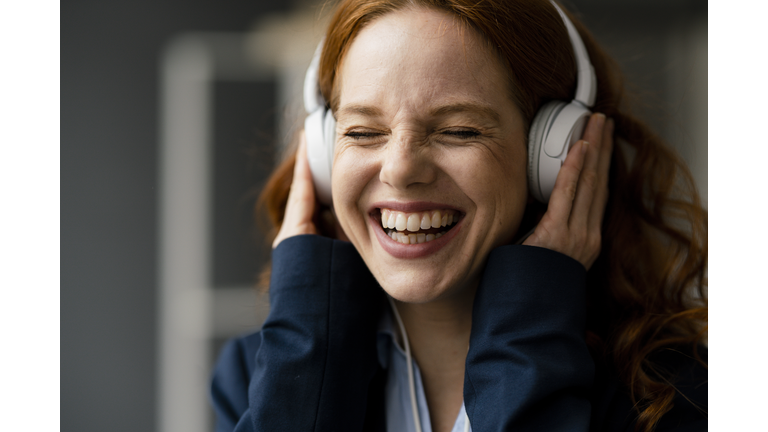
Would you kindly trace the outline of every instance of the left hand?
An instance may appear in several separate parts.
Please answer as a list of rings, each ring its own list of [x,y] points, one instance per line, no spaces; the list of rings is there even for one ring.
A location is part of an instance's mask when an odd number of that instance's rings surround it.
[[[601,229],[608,196],[608,176],[613,146],[613,121],[598,113],[591,116],[582,140],[578,141],[571,149],[557,177],[547,210],[532,234],[522,244],[542,247],[558,251],[575,259],[583,264],[588,271],[599,255],[601,247]]]

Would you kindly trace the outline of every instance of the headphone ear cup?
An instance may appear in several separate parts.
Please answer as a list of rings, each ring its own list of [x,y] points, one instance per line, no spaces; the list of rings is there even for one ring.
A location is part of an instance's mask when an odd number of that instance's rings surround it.
[[[551,194],[552,190],[542,190],[542,177],[547,168],[551,168],[547,162],[548,158],[544,151],[544,144],[550,129],[558,113],[559,113],[567,103],[559,101],[551,101],[542,106],[536,114],[529,131],[528,138],[528,168],[527,172],[529,191],[538,201],[546,204]]]
[[[324,137],[323,141],[327,152],[327,156],[329,171],[330,173],[332,169],[334,156],[336,137],[336,122],[333,113],[330,109],[325,110],[323,131],[324,133],[323,137]]]
[[[571,146],[582,137],[583,131],[591,113],[588,109],[578,102],[567,103],[559,101],[554,101],[546,104],[540,109],[535,118],[529,134],[529,190],[536,199],[547,204],[554,187],[557,176]]]
[[[331,174],[333,151],[333,147],[335,143],[335,121],[333,121],[329,133],[326,128],[329,122],[328,117],[333,118],[330,110],[318,109],[310,114],[305,120],[305,132],[307,144],[307,155],[317,196],[321,203],[328,205],[332,204],[331,193]],[[326,137],[332,133],[330,140]]]

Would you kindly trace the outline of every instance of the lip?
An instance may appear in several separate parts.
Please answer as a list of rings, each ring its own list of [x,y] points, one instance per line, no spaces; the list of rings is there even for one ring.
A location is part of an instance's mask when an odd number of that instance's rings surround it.
[[[447,245],[461,230],[464,221],[463,217],[444,235],[437,239],[428,242],[412,245],[405,245],[394,240],[386,234],[381,226],[380,216],[376,217],[376,212],[381,213],[379,209],[383,208],[403,212],[418,212],[430,210],[435,210],[450,209],[458,212],[464,214],[460,209],[449,205],[431,202],[417,201],[419,202],[379,202],[372,205],[369,211],[369,221],[382,248],[394,258],[409,259],[421,258],[435,253]]]

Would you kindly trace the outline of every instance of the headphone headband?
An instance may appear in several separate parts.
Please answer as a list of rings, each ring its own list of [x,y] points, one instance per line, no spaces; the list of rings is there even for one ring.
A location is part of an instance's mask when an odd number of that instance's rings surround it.
[[[589,108],[595,103],[597,87],[596,76],[584,44],[572,22],[554,0],[549,0],[558,12],[567,30],[576,61],[577,81],[575,96],[571,103],[553,101],[542,107],[534,118],[529,135],[528,177],[531,193],[539,200],[546,203],[552,191],[556,177],[571,145],[580,138],[590,114]],[[331,175],[335,143],[335,120],[319,88],[318,75],[319,64],[324,44],[324,38],[317,47],[305,77],[303,93],[305,110],[309,114],[305,121],[305,127],[309,162],[318,197],[324,204],[331,205]]]
[[[574,100],[588,107],[593,107],[596,95],[596,78],[593,66],[591,64],[588,53],[578,32],[573,24],[564,12],[554,0],[550,0],[551,4],[555,7],[566,27],[575,57],[577,68],[577,85]],[[316,49],[305,76],[303,97],[306,113],[311,113],[327,104],[318,86],[318,75],[319,63],[324,43],[324,36]]]
[[[590,61],[587,51],[579,34],[575,27],[561,8],[552,0],[551,1],[552,5],[554,6],[560,15],[567,29],[572,46],[576,61],[577,69],[577,86],[574,100],[581,103],[586,107],[592,107],[595,101],[597,84],[594,69]]]
[[[324,108],[326,103],[318,85],[318,77],[319,63],[324,43],[324,38],[322,38],[316,49],[309,67],[306,73],[305,78],[303,92],[304,106],[307,113],[310,114],[320,108]]]

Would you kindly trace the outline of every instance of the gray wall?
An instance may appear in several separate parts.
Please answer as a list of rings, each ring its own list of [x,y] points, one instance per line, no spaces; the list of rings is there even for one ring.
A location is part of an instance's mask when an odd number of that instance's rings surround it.
[[[191,30],[244,31],[260,14],[292,7],[291,2],[255,1],[248,2],[196,0],[174,1],[72,1],[62,4],[61,119],[61,202],[61,425],[63,431],[153,431],[156,423],[157,239],[158,97],[159,47],[174,34]],[[705,2],[615,1],[586,0],[574,2],[595,34],[624,65],[629,78],[636,84],[650,107],[641,110],[662,133],[674,141],[693,166],[706,198],[706,35],[707,11]]]
[[[158,111],[159,60],[161,46],[174,34],[191,30],[246,31],[253,19],[266,12],[289,8],[292,2],[183,0],[79,1],[62,3],[61,84],[61,421],[62,431],[155,431],[156,415],[156,344]]]

